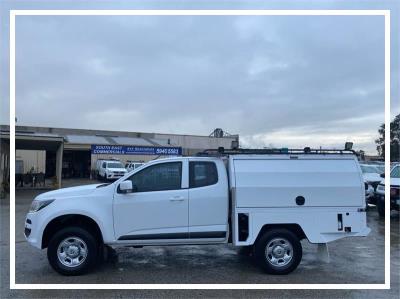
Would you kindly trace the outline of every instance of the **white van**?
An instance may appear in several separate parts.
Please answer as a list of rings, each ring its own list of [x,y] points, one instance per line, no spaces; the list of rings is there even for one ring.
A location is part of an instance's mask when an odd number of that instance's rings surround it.
[[[133,246],[205,244],[220,244],[231,243],[236,246],[251,246],[259,265],[269,274],[286,274],[296,269],[302,258],[302,238],[312,243],[323,244],[342,238],[366,236],[371,230],[367,227],[363,177],[356,156],[350,151],[306,150],[283,150],[234,150],[222,152],[207,152],[204,157],[177,157],[150,161],[140,168],[134,170],[111,184],[98,184],[62,189],[41,194],[36,197],[26,218],[25,235],[29,243],[40,249],[47,248],[49,262],[54,269],[63,275],[75,275],[83,273],[95,266],[102,253],[101,246]]]

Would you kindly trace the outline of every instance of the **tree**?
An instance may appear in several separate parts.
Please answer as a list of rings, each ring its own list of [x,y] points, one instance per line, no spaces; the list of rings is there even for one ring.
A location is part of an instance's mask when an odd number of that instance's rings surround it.
[[[399,161],[400,149],[400,114],[398,114],[390,124],[390,147],[391,155],[390,160],[391,162],[398,161]],[[381,157],[384,157],[385,147],[385,126],[383,123],[379,128],[378,130],[379,136],[375,141],[377,145],[377,149],[378,153]]]

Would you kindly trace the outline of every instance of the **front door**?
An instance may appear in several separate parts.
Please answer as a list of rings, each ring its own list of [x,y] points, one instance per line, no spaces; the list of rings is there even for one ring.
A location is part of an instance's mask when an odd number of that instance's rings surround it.
[[[163,162],[150,165],[131,175],[128,179],[132,181],[134,192],[125,194],[119,192],[117,187],[114,198],[114,225],[115,235],[117,240],[127,240],[136,241],[140,240],[181,239],[186,239],[188,234],[188,189],[182,187],[182,178],[183,162],[179,161],[175,162]]]

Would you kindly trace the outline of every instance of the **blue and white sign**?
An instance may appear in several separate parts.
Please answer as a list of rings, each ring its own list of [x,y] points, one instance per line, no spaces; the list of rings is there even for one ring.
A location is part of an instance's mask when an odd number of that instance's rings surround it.
[[[109,145],[91,145],[91,154],[102,154],[125,155],[169,155],[178,156],[182,155],[182,147],[161,147],[139,146],[131,146]]]

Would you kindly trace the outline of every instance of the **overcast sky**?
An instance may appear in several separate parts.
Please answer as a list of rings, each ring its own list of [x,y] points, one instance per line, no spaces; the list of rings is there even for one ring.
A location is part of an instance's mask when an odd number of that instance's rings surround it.
[[[379,16],[264,16],[260,17],[154,16],[25,16],[17,18],[16,39],[16,112],[19,125],[28,125],[206,135],[218,126],[230,133],[240,135],[241,145],[245,147],[281,146],[298,147],[311,146],[342,147],[345,141],[354,141],[356,149],[362,149],[374,154],[378,127],[384,120],[384,18]],[[399,112],[398,85],[393,87],[392,97],[394,114]],[[8,119],[6,111],[1,111],[1,119]]]

